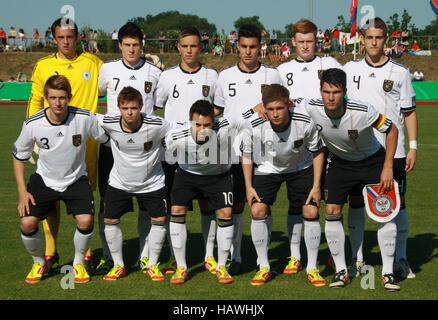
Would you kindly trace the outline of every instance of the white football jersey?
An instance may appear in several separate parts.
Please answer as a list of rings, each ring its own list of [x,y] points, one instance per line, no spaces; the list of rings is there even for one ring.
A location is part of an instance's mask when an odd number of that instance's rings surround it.
[[[178,162],[179,167],[184,170],[193,174],[200,175],[217,175],[225,172],[229,170],[231,166],[232,148],[236,136],[242,129],[244,125],[243,117],[225,117],[220,119],[216,119],[213,129],[208,131],[208,141],[203,144],[196,143],[192,133],[192,129],[188,123],[183,129],[175,130],[165,138],[166,148],[166,162],[171,163]]]
[[[216,90],[214,96],[214,105],[225,109],[223,112],[224,116],[239,116],[244,112],[262,102],[262,94],[261,92],[262,86],[272,84],[274,83],[281,84],[280,74],[276,68],[263,64],[255,71],[251,72],[245,72],[237,65],[233,66],[220,72],[216,86]]]
[[[368,64],[365,58],[349,62],[344,66],[344,70],[347,74],[347,94],[349,98],[366,102],[376,107],[379,111],[387,116],[397,127],[399,131],[397,148],[395,158],[401,158],[406,157],[404,127],[404,119],[403,112],[415,110],[416,106],[415,97],[415,93],[412,86],[409,69],[405,66],[391,59],[385,64],[378,67],[374,67]],[[375,131],[376,136],[380,143],[385,147],[385,135]]]
[[[291,121],[287,129],[280,132],[273,130],[270,122],[262,119],[256,114],[250,118],[249,130],[244,130],[242,141],[242,152],[245,154],[252,153],[255,165],[254,174],[271,174],[290,173],[300,171],[310,167],[313,163],[313,156],[312,152],[316,152],[322,149],[322,143],[316,126],[303,106],[298,105],[289,111]]]
[[[13,156],[17,159],[23,161],[27,160],[31,157],[35,142],[40,149],[36,172],[41,176],[46,186],[61,193],[82,176],[87,174],[85,162],[86,141],[90,136],[102,143],[108,142],[108,137],[103,130],[99,127],[96,116],[86,109],[68,106],[68,116],[62,124],[57,125],[50,122],[46,115],[47,109],[43,109],[24,121],[20,135],[14,145]]]
[[[164,118],[168,120],[183,123],[189,121],[189,111],[194,102],[201,100],[213,101],[213,97],[218,74],[215,70],[202,65],[199,70],[191,73],[186,72],[178,65],[162,71],[155,94],[155,107],[160,108],[165,107]]]
[[[301,99],[297,99],[296,103],[304,105],[308,113],[316,125],[323,141],[327,147],[333,154],[342,159],[350,161],[360,161],[374,154],[382,147],[375,136],[373,126],[377,128],[381,133],[387,133],[392,124],[390,120],[376,110],[372,105],[351,99],[347,99],[345,113],[339,118],[330,118],[325,111],[322,99],[309,100]]]
[[[154,191],[164,187],[164,174],[161,164],[160,157],[162,146],[162,141],[166,134],[177,125],[160,117],[148,115],[142,113],[142,123],[140,128],[135,132],[127,132],[122,129],[121,124],[121,116],[116,114],[99,117],[99,123],[111,138],[111,148],[114,160],[114,164],[110,174],[108,182],[112,187],[132,193],[145,193]]]
[[[301,61],[296,59],[280,64],[277,68],[281,76],[282,85],[290,90],[290,98],[294,99],[300,97],[308,99],[317,99],[321,98],[320,91],[320,78],[323,71],[332,68],[338,68],[342,69],[342,67],[337,60],[332,57],[324,57],[316,56],[311,61]]]
[[[99,96],[103,96],[107,93],[107,114],[120,114],[117,104],[117,98],[121,90],[125,87],[130,86],[138,90],[143,95],[143,105],[142,112],[149,114],[153,114],[155,101],[154,100],[154,95],[161,72],[160,69],[142,58],[142,62],[138,67],[134,68],[124,63],[123,58],[110,61],[103,63],[100,69],[98,78]]]

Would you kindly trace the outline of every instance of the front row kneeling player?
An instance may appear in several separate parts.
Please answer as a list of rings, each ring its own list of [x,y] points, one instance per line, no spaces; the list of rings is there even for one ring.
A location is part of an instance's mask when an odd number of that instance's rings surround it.
[[[385,193],[394,188],[393,179],[393,161],[397,143],[398,130],[391,121],[381,114],[371,105],[358,101],[344,98],[347,92],[346,87],[346,73],[340,69],[329,69],[323,72],[321,80],[321,99],[306,101],[301,101],[307,108],[308,113],[319,129],[322,140],[332,154],[331,160],[328,166],[324,189],[326,206],[326,216],[325,233],[328,245],[336,266],[336,273],[330,285],[334,288],[342,288],[350,282],[346,267],[344,246],[345,242],[345,235],[342,222],[342,208],[347,199],[347,195],[360,195],[365,184],[380,184],[379,191]],[[384,223],[379,223],[377,236],[382,258],[382,280],[385,290],[401,290],[395,280],[393,272],[393,265],[396,237],[396,226],[394,220]],[[374,136],[373,127],[386,135],[386,151]]]
[[[270,267],[268,258],[269,236],[267,220],[268,213],[275,200],[282,183],[286,182],[288,199],[291,206],[301,209],[303,213],[305,230],[304,235],[308,256],[307,273],[308,281],[315,286],[323,286],[327,283],[320,275],[316,265],[321,235],[321,227],[319,222],[318,209],[321,197],[320,182],[324,159],[321,141],[316,127],[304,108],[300,106],[289,110],[289,91],[284,87],[278,84],[272,84],[263,89],[262,101],[269,121],[265,121],[257,115],[250,119],[251,126],[248,131],[244,130],[242,153],[243,151],[242,165],[245,178],[246,193],[252,216],[251,234],[260,264],[260,269],[249,283],[260,286],[271,279]],[[257,166],[252,175],[253,161]]]
[[[20,135],[14,145],[13,157],[13,166],[19,194],[18,210],[21,218],[21,235],[24,246],[33,258],[34,263],[30,272],[25,279],[27,283],[37,283],[49,272],[44,257],[44,243],[43,236],[38,227],[39,222],[50,216],[56,216],[56,202],[62,200],[66,205],[68,214],[72,214],[76,220],[77,228],[74,237],[75,254],[73,264],[75,283],[86,283],[91,279],[85,268],[84,263],[85,254],[90,245],[93,234],[94,208],[93,195],[87,175],[85,163],[85,143],[90,136],[103,143],[107,141],[108,137],[98,125],[97,119],[89,110],[73,107],[68,105],[72,96],[70,83],[66,77],[59,75],[54,75],[47,80],[44,87],[44,97],[50,107],[36,113],[24,122]],[[29,182],[26,187],[25,178],[25,161],[31,157],[35,142],[40,149],[36,172],[30,176]]]

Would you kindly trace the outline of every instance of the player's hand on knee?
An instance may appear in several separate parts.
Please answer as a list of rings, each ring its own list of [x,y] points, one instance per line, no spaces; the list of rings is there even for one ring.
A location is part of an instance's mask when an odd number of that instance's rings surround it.
[[[261,202],[261,200],[256,191],[253,187],[251,187],[246,189],[246,193],[248,204],[251,207],[254,202]]]
[[[33,196],[33,195],[26,191],[26,192],[22,194],[21,193],[19,197],[18,210],[21,218],[22,217],[23,217],[30,214],[30,210],[29,203],[30,201],[35,207],[36,203]]]
[[[306,201],[305,205],[307,205],[311,204],[312,199],[313,200],[319,208],[320,204],[321,198],[321,191],[319,187],[315,187],[313,188],[312,188]]]

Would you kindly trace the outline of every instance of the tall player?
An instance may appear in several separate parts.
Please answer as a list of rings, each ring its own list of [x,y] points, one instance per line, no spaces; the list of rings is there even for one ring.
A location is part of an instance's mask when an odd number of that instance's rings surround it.
[[[308,20],[300,20],[293,26],[292,31],[293,35],[292,39],[292,43],[295,48],[297,55],[296,59],[283,63],[278,66],[283,86],[289,89],[291,98],[294,99],[300,97],[308,99],[316,99],[321,98],[320,91],[320,78],[323,71],[330,68],[341,68],[341,65],[332,57],[322,57],[315,55],[317,40],[316,36],[318,30],[316,25],[312,22]],[[295,274],[302,270],[300,246],[303,223],[301,206],[297,203],[292,202],[288,210],[287,223],[287,227],[290,246],[291,256],[288,264],[283,271],[286,274]]]
[[[44,101],[44,85],[48,78],[56,74],[64,75],[69,79],[72,89],[72,97],[70,104],[77,107],[88,109],[93,113],[97,113],[98,88],[97,85],[98,74],[102,61],[96,56],[87,52],[83,52],[78,55],[76,52],[76,45],[78,38],[78,27],[72,19],[59,18],[53,23],[51,28],[54,40],[57,45],[57,52],[49,55],[39,60],[35,65],[31,80],[32,84],[31,94],[28,102],[27,115],[27,119],[42,108],[49,106]],[[43,222],[46,241],[46,249],[45,256],[49,269],[50,269],[54,262],[58,262],[59,258],[56,251],[56,240],[60,221],[59,208],[57,216],[49,217]],[[87,150],[85,158],[89,180],[90,180],[92,191],[96,190],[97,172],[97,142],[91,138],[87,140]],[[90,270],[91,262],[91,252],[88,251],[86,257],[86,265]]]
[[[249,134],[244,131],[242,165],[245,178],[246,194],[252,217],[251,234],[260,264],[260,269],[249,283],[253,285],[262,285],[271,278],[268,256],[269,238],[267,223],[267,216],[269,208],[274,204],[278,191],[284,181],[287,186],[287,195],[290,202],[300,203],[303,211],[305,228],[305,241],[308,255],[307,272],[308,281],[315,286],[323,286],[327,283],[320,275],[317,266],[317,257],[320,243],[321,231],[319,220],[318,209],[321,198],[321,177],[324,161],[324,155],[322,151],[322,145],[317,128],[308,115],[304,107],[298,106],[290,110],[289,90],[282,86],[277,84],[267,85],[263,91],[263,102],[269,121],[264,121],[258,116],[251,118]],[[253,173],[253,161],[257,166]]]
[[[74,278],[75,283],[84,283],[89,281],[90,277],[84,265],[85,254],[91,242],[93,234],[94,208],[93,194],[91,190],[85,166],[85,143],[88,137],[93,137],[102,142],[107,142],[108,138],[103,130],[99,128],[97,120],[89,110],[69,106],[71,95],[71,87],[67,78],[61,75],[54,75],[49,78],[43,88],[44,96],[48,105],[47,109],[39,111],[24,122],[20,135],[14,145],[13,157],[13,166],[19,194],[18,210],[21,218],[21,235],[24,246],[33,258],[34,264],[26,279],[27,283],[37,283],[47,274],[48,270],[43,251],[44,240],[38,228],[39,221],[58,214],[56,210],[56,202],[62,200],[66,205],[68,214],[72,214],[76,220],[77,226],[74,238],[75,253],[73,262]],[[26,187],[25,178],[25,161],[31,157],[35,142],[40,149],[36,172],[31,175],[29,182]]]
[[[215,86],[218,74],[215,70],[207,67],[199,62],[199,56],[202,50],[202,45],[200,33],[196,28],[190,27],[181,30],[179,36],[178,45],[177,47],[181,57],[181,60],[179,64],[163,71],[160,77],[155,94],[155,107],[159,109],[164,108],[164,119],[183,123],[189,121],[189,109],[195,101],[200,100],[213,101],[213,97],[215,90]],[[216,225],[216,216],[214,211],[209,211],[206,205],[206,201],[199,200],[203,238],[206,249],[204,263],[204,267],[215,274],[216,266],[216,262],[213,256]],[[163,169],[166,175],[166,184],[169,193],[172,187],[174,173],[177,167],[177,164],[170,165],[163,161]],[[168,273],[172,273],[176,270],[175,265],[175,261],[172,256],[168,263],[164,267]]]
[[[345,235],[342,220],[342,208],[350,194],[360,194],[365,184],[379,184],[379,192],[386,193],[394,188],[392,166],[397,143],[398,128],[388,119],[371,105],[357,100],[345,99],[346,91],[346,73],[336,67],[323,72],[321,80],[321,91],[322,99],[312,99],[308,103],[304,103],[311,118],[320,129],[320,135],[326,146],[332,154],[327,170],[324,188],[326,207],[326,214],[325,233],[328,245],[336,266],[336,272],[329,286],[333,288],[342,288],[350,283],[345,260]],[[380,249],[382,261],[382,282],[386,290],[395,291],[400,290],[393,273],[393,266],[396,236],[396,226],[394,221],[378,224],[377,237]],[[374,128],[385,134],[386,151],[374,136]]]
[[[259,62],[258,57],[261,47],[261,31],[255,25],[244,25],[239,29],[238,36],[238,49],[240,57],[239,62],[234,66],[224,70],[219,74],[214,97],[214,105],[216,109],[216,114],[222,113],[226,116],[238,117],[244,112],[262,102],[262,88],[266,85],[276,83],[281,84],[280,75],[276,69],[272,67]],[[244,225],[243,213],[246,199],[245,192],[244,178],[242,168],[240,164],[234,163],[231,169],[233,179],[234,191],[233,219],[235,224],[232,251],[232,260],[229,270],[230,274],[234,275],[239,273],[242,264],[241,251],[241,247]],[[272,224],[272,216],[269,215],[268,223],[271,229]],[[234,155],[235,159],[239,159],[241,155]]]
[[[418,126],[416,110],[415,95],[410,78],[410,72],[408,68],[384,55],[384,46],[387,39],[387,26],[381,18],[376,18],[366,22],[363,28],[365,48],[365,57],[359,60],[348,62],[344,67],[347,77],[348,96],[354,99],[368,102],[373,105],[382,113],[388,116],[399,130],[398,141],[394,162],[394,179],[398,182],[401,199],[400,211],[395,220],[397,227],[396,260],[395,269],[404,278],[415,278],[407,260],[406,250],[408,235],[408,217],[405,204],[406,182],[406,175],[414,169],[417,159],[417,138]],[[363,206],[355,211],[356,226],[359,232],[353,239],[353,265],[357,264],[357,269],[364,265],[362,250],[364,226],[364,215],[363,202],[355,200]],[[380,143],[385,147],[385,140],[383,135],[376,131],[376,136]],[[405,125],[409,141],[409,152],[405,151]]]
[[[140,28],[131,21],[121,27],[118,33],[118,42],[122,57],[118,59],[106,62],[101,67],[98,80],[99,90],[99,95],[103,96],[107,93],[107,114],[120,114],[117,102],[118,95],[124,87],[130,86],[138,90],[142,95],[143,102],[141,111],[149,115],[153,114],[154,110],[154,92],[161,74],[161,70],[141,56],[143,52],[143,34]],[[96,268],[96,272],[108,268],[110,264],[110,253],[105,238],[103,218],[103,201],[108,183],[109,174],[113,165],[113,159],[111,149],[105,145],[101,145],[99,151],[99,190],[101,198],[101,208],[99,214],[99,225],[100,235],[102,243],[103,253],[100,263]],[[148,264],[148,248],[147,233],[150,228],[149,217],[144,210],[140,210],[138,215],[139,253],[140,268],[145,272]]]

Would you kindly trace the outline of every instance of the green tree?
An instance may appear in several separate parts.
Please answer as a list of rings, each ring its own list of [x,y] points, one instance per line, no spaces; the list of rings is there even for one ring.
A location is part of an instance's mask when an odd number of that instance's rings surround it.
[[[401,27],[401,30],[407,30],[409,26],[410,22],[412,18],[411,14],[410,16],[406,9],[404,9],[402,15],[400,27]]]
[[[284,29],[284,33],[283,34],[285,38],[290,39],[291,39],[293,35],[292,33],[292,29],[294,25],[293,23],[289,23],[291,24],[287,24]]]
[[[400,30],[401,25],[399,21],[399,15],[398,13],[394,13],[393,15],[388,18],[390,19],[386,21],[387,26],[389,34],[391,35],[395,30]]]
[[[352,26],[351,21],[346,22],[344,16],[340,15],[337,17],[338,21],[337,25],[339,30],[342,32],[350,32]]]
[[[247,24],[251,24],[255,25],[261,30],[266,30],[263,24],[260,22],[259,17],[260,16],[255,16],[251,17],[240,17],[235,21],[234,22],[234,26],[236,29],[236,30],[240,29],[241,26]]]

